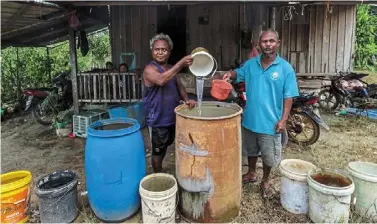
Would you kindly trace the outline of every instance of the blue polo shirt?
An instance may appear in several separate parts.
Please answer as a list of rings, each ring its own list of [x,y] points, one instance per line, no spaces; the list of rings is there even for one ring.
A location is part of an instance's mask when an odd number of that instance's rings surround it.
[[[245,110],[243,114],[242,126],[254,132],[271,135],[275,135],[275,126],[280,119],[282,118],[284,105],[284,98],[289,98],[299,96],[295,72],[290,64],[278,55],[272,64],[264,70],[261,64],[261,55],[259,55],[246,61],[244,65],[235,71],[237,74],[237,82],[245,82],[247,100]]]

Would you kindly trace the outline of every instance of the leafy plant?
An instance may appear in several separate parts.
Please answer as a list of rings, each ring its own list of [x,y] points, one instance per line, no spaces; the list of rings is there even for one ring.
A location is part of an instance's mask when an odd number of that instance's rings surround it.
[[[18,85],[21,89],[35,87],[43,87],[51,85],[51,78],[54,77],[57,72],[70,71],[70,58],[69,41],[64,42],[49,47],[49,58],[47,54],[46,48],[40,47],[33,48],[33,47],[20,48],[12,47],[7,48],[1,51],[1,91],[2,103],[4,102],[15,101],[20,94],[17,89]],[[105,67],[105,62],[111,60],[110,46],[109,41],[109,34],[107,30],[106,31],[94,34],[95,35],[88,35],[89,47],[89,53],[83,58],[79,49],[77,49],[78,71],[89,71],[94,64],[97,67]],[[19,58],[17,62],[17,49]]]
[[[360,68],[364,68],[371,69],[376,62],[374,61],[377,56],[377,19],[376,8],[372,6],[362,4],[357,7],[357,12],[356,35],[356,43],[355,66]]]

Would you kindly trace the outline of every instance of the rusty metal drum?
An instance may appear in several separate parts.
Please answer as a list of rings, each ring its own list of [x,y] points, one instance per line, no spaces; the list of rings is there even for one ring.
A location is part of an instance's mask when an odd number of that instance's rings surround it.
[[[190,109],[185,105],[180,105],[175,109],[176,117],[176,138],[175,142],[176,160],[176,176],[179,186],[179,208],[182,215],[188,220],[195,222],[229,222],[238,216],[241,204],[242,182],[242,168],[241,163],[242,159],[241,148],[241,120],[242,108],[235,104],[216,102],[203,102],[201,108],[201,116],[199,116],[199,108],[197,107]]]

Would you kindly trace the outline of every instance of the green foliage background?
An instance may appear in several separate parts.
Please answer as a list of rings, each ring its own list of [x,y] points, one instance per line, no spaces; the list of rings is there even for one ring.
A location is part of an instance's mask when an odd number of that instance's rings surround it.
[[[52,78],[58,72],[70,70],[70,65],[69,42],[65,41],[49,48],[49,58],[47,54],[46,48],[42,47],[30,48],[31,47],[21,48],[10,47],[1,51],[1,97],[2,102],[13,101],[17,100],[17,86],[20,85],[21,89],[33,87],[41,87],[50,85],[50,72]],[[81,54],[80,49],[77,49],[78,65],[78,71],[86,71],[91,70],[92,66],[98,68],[105,67],[105,63],[111,60],[111,54],[108,29],[104,31],[92,35],[88,35],[89,49],[88,53],[84,58]],[[18,50],[19,59],[17,63],[17,51]],[[17,67],[19,72],[17,77]]]
[[[377,65],[377,6],[365,5],[364,4],[357,7],[357,13],[356,36],[355,66],[364,69],[375,70]]]

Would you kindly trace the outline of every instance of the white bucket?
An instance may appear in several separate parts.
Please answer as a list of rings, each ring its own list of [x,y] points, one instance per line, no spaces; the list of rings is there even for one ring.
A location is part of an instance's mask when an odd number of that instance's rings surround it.
[[[189,70],[190,70],[192,74],[198,77],[205,77],[209,76],[212,77],[215,73],[217,69],[217,63],[215,59],[207,52],[204,50],[196,52],[191,55],[193,59],[193,62],[191,66],[189,66]]]
[[[309,186],[309,218],[315,223],[348,223],[350,210],[351,196],[354,191],[355,186],[350,176],[341,171],[328,169],[321,169],[320,168],[309,171],[307,179]]]
[[[302,160],[294,159],[285,159],[280,163],[279,168],[282,175],[281,180],[280,200],[283,208],[290,212],[294,214],[308,214],[308,201],[309,199],[308,192],[307,175],[310,170],[317,167],[311,163]]]
[[[348,164],[348,170],[355,184],[355,188],[354,197],[356,198],[355,211],[357,214],[367,219],[372,222],[377,222],[377,164],[368,162],[355,161]]]
[[[177,189],[177,184],[176,180],[172,175],[161,173],[157,173],[146,176],[142,179],[139,186],[139,192],[141,197],[142,207],[142,211],[143,223],[175,223],[176,197]]]

